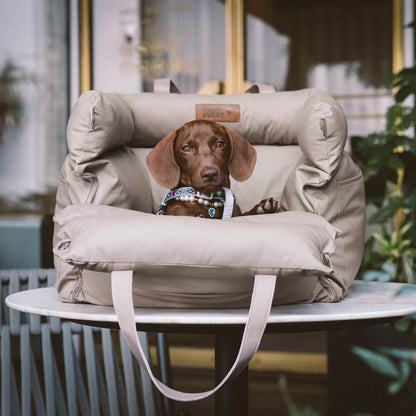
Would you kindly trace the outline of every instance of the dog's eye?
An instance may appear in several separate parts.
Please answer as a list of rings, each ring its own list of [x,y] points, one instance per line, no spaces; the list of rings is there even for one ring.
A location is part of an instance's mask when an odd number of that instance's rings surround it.
[[[190,145],[186,144],[182,146],[181,149],[183,152],[188,153],[192,150],[191,149]]]
[[[220,149],[224,148],[225,145],[224,141],[221,140],[217,140],[215,144],[215,147]]]

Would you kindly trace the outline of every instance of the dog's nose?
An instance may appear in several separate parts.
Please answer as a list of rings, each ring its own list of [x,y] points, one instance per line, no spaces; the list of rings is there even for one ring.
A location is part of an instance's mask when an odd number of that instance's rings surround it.
[[[205,168],[201,173],[201,175],[204,181],[209,182],[214,181],[218,176],[218,171],[216,168],[212,167],[208,168]]]

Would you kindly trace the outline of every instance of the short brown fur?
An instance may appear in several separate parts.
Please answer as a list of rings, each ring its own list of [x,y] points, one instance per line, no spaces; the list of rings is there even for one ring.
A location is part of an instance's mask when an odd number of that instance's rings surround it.
[[[230,174],[236,181],[245,181],[251,176],[256,162],[256,151],[253,146],[235,132],[214,122],[201,120],[196,120],[185,124],[162,139],[148,155],[147,162],[150,172],[159,184],[170,189],[189,186],[202,193],[212,193],[225,187],[230,188]],[[208,218],[208,208],[196,202],[171,200],[165,208],[165,215],[182,215]],[[279,204],[272,198],[267,198],[256,205],[249,211],[242,214],[238,205],[234,203],[233,216],[249,215],[278,212]],[[222,209],[217,209],[213,218],[222,218]]]

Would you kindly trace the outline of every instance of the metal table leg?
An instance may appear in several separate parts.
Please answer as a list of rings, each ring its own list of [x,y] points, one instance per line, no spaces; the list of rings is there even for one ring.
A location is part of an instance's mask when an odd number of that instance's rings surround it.
[[[215,395],[215,416],[231,416],[235,415],[242,416],[248,416],[248,407],[249,403],[248,388],[248,368],[246,368],[239,376],[225,384]],[[234,362],[237,355],[241,340],[241,334],[229,333],[216,334],[215,343],[215,369],[216,383],[219,383],[227,373]]]
[[[168,342],[167,338],[167,334],[161,333],[157,333],[157,350],[158,362],[160,374],[160,379],[165,385],[171,386],[172,384],[171,368]],[[162,406],[163,416],[174,416],[174,401],[167,398],[168,397],[162,397]]]

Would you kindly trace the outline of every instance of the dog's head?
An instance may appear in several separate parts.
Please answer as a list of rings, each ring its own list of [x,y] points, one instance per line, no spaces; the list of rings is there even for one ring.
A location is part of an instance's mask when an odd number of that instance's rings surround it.
[[[197,120],[185,124],[162,139],[149,154],[147,158],[147,164],[152,175],[159,184],[170,189],[180,186],[190,186],[201,192],[210,193],[225,187],[229,187],[229,174],[237,181],[244,181],[250,177],[256,162],[256,152],[253,146],[236,133],[225,127],[210,121]]]

